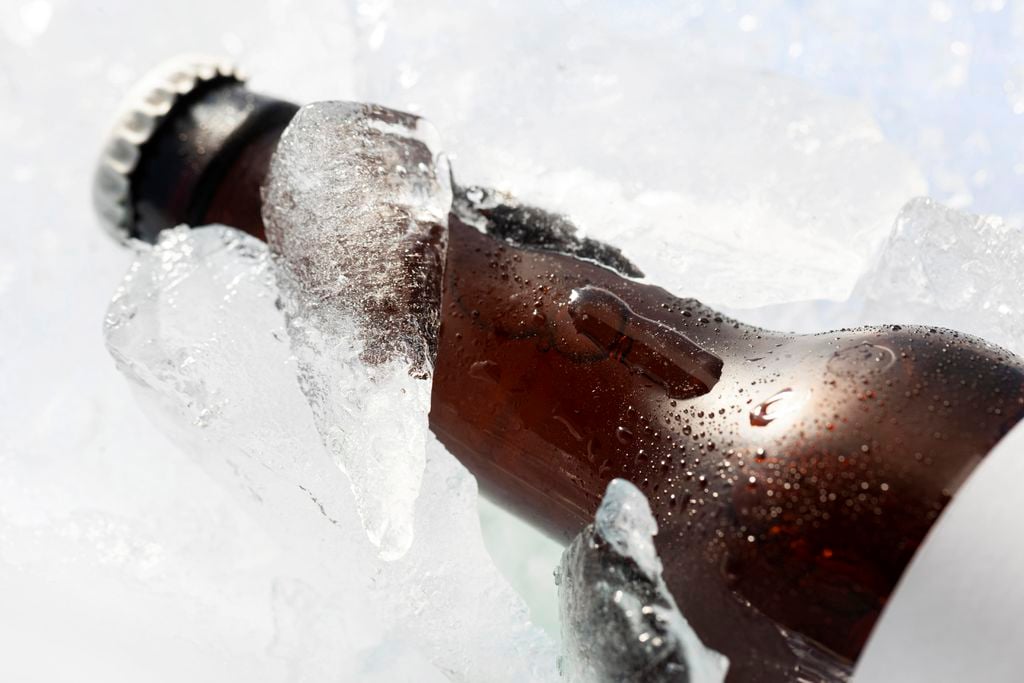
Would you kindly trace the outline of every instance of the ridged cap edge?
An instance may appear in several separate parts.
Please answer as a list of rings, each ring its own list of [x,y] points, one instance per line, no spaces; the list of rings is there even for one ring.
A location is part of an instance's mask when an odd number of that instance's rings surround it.
[[[97,165],[93,185],[93,203],[102,228],[117,241],[124,242],[131,239],[134,213],[131,191],[131,176],[139,161],[141,148],[152,136],[177,102],[203,84],[218,79],[229,79],[244,83],[246,76],[239,68],[228,60],[213,56],[189,54],[176,57],[163,63],[144,76],[123,99]]]

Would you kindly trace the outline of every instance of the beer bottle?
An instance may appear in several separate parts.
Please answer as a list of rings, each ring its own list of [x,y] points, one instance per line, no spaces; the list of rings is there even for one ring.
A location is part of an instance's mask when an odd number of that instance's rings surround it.
[[[1024,414],[1024,365],[1018,357],[972,336],[944,329],[891,324],[810,334],[781,333],[744,324],[695,301],[637,280],[638,271],[617,249],[576,237],[568,220],[481,188],[457,188],[450,215],[429,423],[440,441],[476,475],[483,492],[550,534],[566,541],[590,522],[610,479],[630,479],[646,493],[661,530],[656,538],[667,582],[683,612],[706,644],[730,657],[729,682],[841,680],[848,674],[901,575],[944,507],[980,461]],[[177,224],[225,223],[264,239],[260,190],[277,141],[298,107],[248,91],[231,67],[202,61],[182,66],[123,115],[121,129],[100,165],[96,194],[99,213],[117,237],[155,241],[160,231]]]

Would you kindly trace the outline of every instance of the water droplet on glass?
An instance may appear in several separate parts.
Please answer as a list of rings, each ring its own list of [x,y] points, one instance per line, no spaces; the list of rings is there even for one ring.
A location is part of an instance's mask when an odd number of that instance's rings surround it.
[[[474,362],[468,371],[471,378],[498,383],[501,377],[501,371],[500,367],[496,362],[488,360]]]
[[[554,420],[562,424],[576,441],[582,442],[583,438],[579,431],[575,427],[568,419],[560,415],[552,415]],[[590,445],[588,442],[588,449]]]
[[[753,407],[749,414],[749,418],[751,426],[766,426],[783,415],[792,412],[798,408],[801,402],[798,395],[791,388],[785,388]]]
[[[896,354],[888,347],[867,342],[861,343],[842,348],[836,351],[828,362],[827,370],[834,375],[845,378],[864,378],[884,373],[895,364]]]
[[[620,443],[627,445],[632,443],[634,439],[634,435],[632,431],[623,426],[619,426],[616,430],[616,437]]]

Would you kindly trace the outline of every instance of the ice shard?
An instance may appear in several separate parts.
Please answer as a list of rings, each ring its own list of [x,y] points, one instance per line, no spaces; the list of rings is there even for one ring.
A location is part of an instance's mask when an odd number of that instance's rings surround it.
[[[577,536],[566,550],[558,571],[559,593],[563,643],[563,674],[572,682],[721,683],[729,666],[726,658],[704,647],[684,618],[662,579],[662,565],[652,541],[658,530],[645,496],[630,482],[618,478],[610,483],[593,523]]]
[[[448,214],[452,201],[449,169],[432,126],[418,117],[372,105],[324,101],[302,108],[287,128],[276,150],[264,192],[264,215],[270,247],[277,257],[284,306],[302,388],[314,411],[315,420],[323,442],[350,479],[360,516],[372,541],[389,560],[399,557],[411,546],[413,507],[423,476],[427,411],[430,394],[429,378],[436,342]]]

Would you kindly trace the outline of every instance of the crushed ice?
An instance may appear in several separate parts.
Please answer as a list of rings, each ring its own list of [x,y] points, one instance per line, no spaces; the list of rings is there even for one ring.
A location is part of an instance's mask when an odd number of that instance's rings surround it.
[[[157,246],[140,252],[112,303],[106,321],[107,346],[153,419],[246,508],[303,572],[274,580],[273,602],[277,633],[270,650],[286,655],[301,676],[396,674],[393,668],[374,670],[375,647],[406,645],[412,654],[395,666],[428,666],[453,681],[553,681],[559,677],[553,644],[527,620],[523,604],[493,566],[480,540],[474,478],[426,431],[426,406],[418,410],[426,457],[422,487],[413,502],[415,534],[404,556],[385,559],[367,536],[341,469],[320,439],[290,345],[272,260],[266,245],[230,227],[167,230]],[[653,541],[657,528],[643,494],[626,481],[612,482],[593,524],[566,550],[559,573],[566,674],[573,680],[624,680],[721,681],[726,666],[723,658],[706,650],[689,628],[664,585]],[[359,382],[364,361],[355,354],[332,359],[350,366],[347,377]],[[391,385],[364,380],[358,391],[387,397]],[[374,458],[381,477],[403,464]],[[360,613],[358,627],[342,615]],[[388,424],[365,424],[367,430],[386,429]]]

